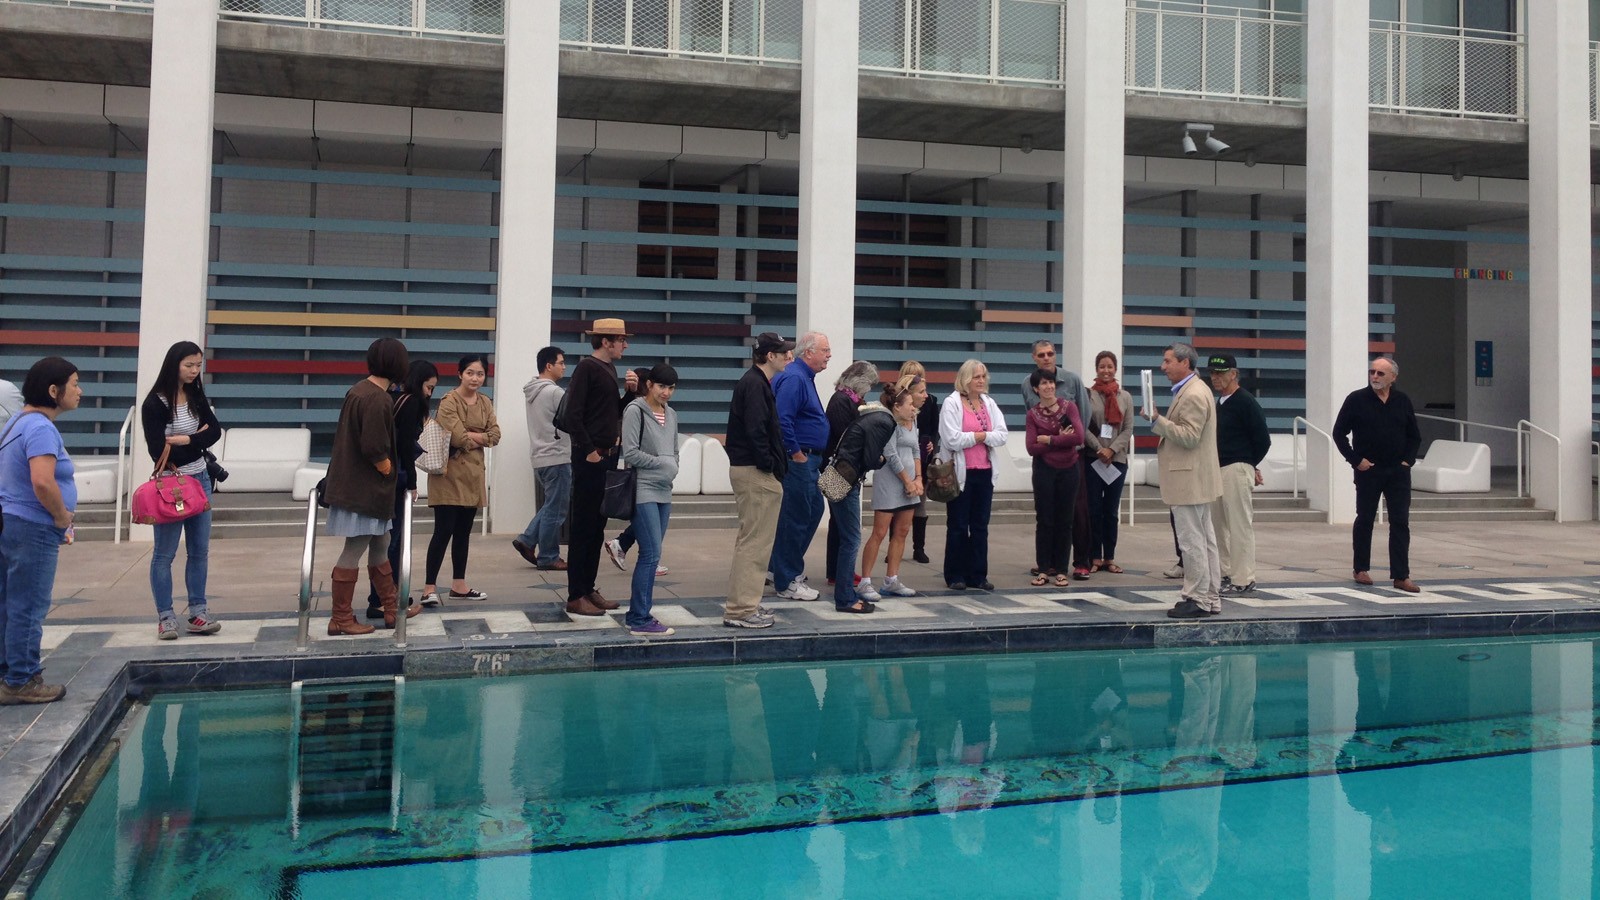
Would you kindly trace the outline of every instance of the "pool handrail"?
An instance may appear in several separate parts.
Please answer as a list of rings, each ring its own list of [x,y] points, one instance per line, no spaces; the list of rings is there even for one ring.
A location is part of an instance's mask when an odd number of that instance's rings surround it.
[[[1333,460],[1338,454],[1332,435],[1309,422],[1305,417],[1297,416],[1292,420],[1291,433],[1291,444],[1293,453],[1292,482],[1293,498],[1299,499],[1299,475],[1301,463],[1301,445],[1298,439],[1301,424],[1305,426],[1308,436],[1312,431],[1324,438],[1327,443],[1330,456],[1327,471],[1327,501],[1326,520],[1328,524],[1333,524],[1334,516],[1333,510],[1334,470]]]
[[[1519,474],[1519,498],[1521,494],[1520,486],[1521,480],[1521,466],[1524,455],[1522,443],[1523,439],[1520,435],[1525,427],[1528,441],[1528,450],[1526,454],[1529,462],[1529,491],[1531,494],[1531,443],[1532,435],[1536,432],[1554,442],[1557,459],[1560,458],[1562,441],[1559,436],[1537,425],[1526,419],[1519,419],[1517,423],[1517,429],[1519,433],[1518,444]],[[1564,521],[1563,512],[1563,499],[1562,492],[1558,489],[1556,499],[1556,515],[1557,521]]]
[[[1457,440],[1464,442],[1466,427],[1472,427],[1510,433],[1517,435],[1516,445],[1517,455],[1516,471],[1517,479],[1517,499],[1525,498],[1524,485],[1525,461],[1522,440],[1523,430],[1519,427],[1512,427],[1468,420],[1418,413],[1417,418],[1457,425]]]
[[[404,499],[401,505],[403,509],[401,520],[400,571],[394,574],[395,586],[397,595],[394,632],[394,644],[396,649],[404,650],[407,646],[407,621],[409,616],[412,555],[413,503],[409,491],[404,491]]]
[[[296,635],[296,651],[308,651],[311,595],[311,581],[314,562],[317,511],[318,501],[317,492],[314,488],[307,499],[307,517],[300,576],[298,628]]]
[[[129,444],[133,422],[138,409],[136,405],[130,407],[119,431],[115,484],[113,531],[113,544],[120,544],[122,531],[122,515],[126,489],[131,488],[126,470],[129,464],[128,458],[130,453]],[[131,519],[129,525],[129,537],[131,542]]]

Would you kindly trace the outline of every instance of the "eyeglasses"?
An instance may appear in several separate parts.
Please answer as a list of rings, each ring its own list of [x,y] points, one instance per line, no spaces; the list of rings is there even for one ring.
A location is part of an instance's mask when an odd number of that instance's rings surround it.
[[[1035,354],[1035,358],[1046,357],[1055,357],[1056,353],[1052,351],[1048,352],[1041,351],[1041,352]]]

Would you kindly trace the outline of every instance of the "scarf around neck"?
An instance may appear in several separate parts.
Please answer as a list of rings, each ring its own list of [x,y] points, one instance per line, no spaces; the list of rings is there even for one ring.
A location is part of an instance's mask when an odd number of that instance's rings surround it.
[[[1119,383],[1115,378],[1106,383],[1097,380],[1092,383],[1092,390],[1104,396],[1105,423],[1114,427],[1119,427],[1123,420],[1122,412],[1118,400],[1121,389]]]

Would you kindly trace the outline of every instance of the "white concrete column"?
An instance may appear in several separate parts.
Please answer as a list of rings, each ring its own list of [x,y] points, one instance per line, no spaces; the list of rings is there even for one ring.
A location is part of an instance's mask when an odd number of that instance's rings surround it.
[[[141,300],[137,385],[140,393],[153,384],[168,347],[178,340],[192,340],[204,347],[210,232],[217,10],[216,0],[168,0],[154,10]]]
[[[1123,358],[1122,339],[1124,175],[1125,49],[1127,10],[1121,2],[1074,2],[1066,4],[1065,91],[1062,249],[1063,332],[1059,345],[1058,364],[1092,380],[1094,356],[1109,348]]]
[[[1345,397],[1364,384],[1369,342],[1368,303],[1368,6],[1359,2],[1314,2],[1308,7],[1307,86],[1307,131],[1306,418],[1319,428],[1329,432]],[[1308,491],[1312,507],[1329,511],[1333,522],[1353,522],[1355,503],[1347,463],[1315,433],[1308,441]],[[1331,497],[1329,486],[1330,467],[1333,474]]]
[[[1560,521],[1590,520],[1594,495],[1590,478],[1591,402],[1591,298],[1590,147],[1588,55],[1588,5],[1580,0],[1527,4],[1527,107],[1529,127],[1529,180],[1530,346],[1538,349],[1530,357],[1530,421],[1561,438],[1559,452],[1549,439],[1536,435],[1532,441],[1532,493],[1538,506],[1557,510]]]
[[[838,372],[854,360],[854,292],[856,221],[859,0],[805,0],[803,25],[799,219],[796,333],[815,330],[827,333],[834,356],[829,371],[817,377],[819,392],[829,395]]]
[[[495,450],[489,509],[491,529],[501,533],[520,533],[535,512],[534,476],[531,468],[522,386],[537,374],[535,356],[551,339],[559,58],[559,30],[550,25],[559,20],[559,0],[521,0],[506,5],[503,126],[499,230],[499,269],[494,388],[503,437]],[[565,348],[572,363],[587,353],[586,346]]]

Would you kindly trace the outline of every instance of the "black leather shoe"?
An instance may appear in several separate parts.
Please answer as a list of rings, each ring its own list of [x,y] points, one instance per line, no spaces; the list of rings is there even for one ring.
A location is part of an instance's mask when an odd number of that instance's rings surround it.
[[[1191,599],[1183,599],[1165,614],[1170,618],[1179,619],[1202,619],[1207,617],[1211,614]]]
[[[957,591],[963,591],[967,590],[967,585],[963,582],[957,581],[955,582],[949,582],[947,586],[950,590]]]
[[[380,620],[384,618],[383,610],[381,606],[369,606],[365,614],[367,619],[371,619]]]
[[[991,582],[986,580],[975,586],[979,589],[985,591],[994,591],[996,586]]]

